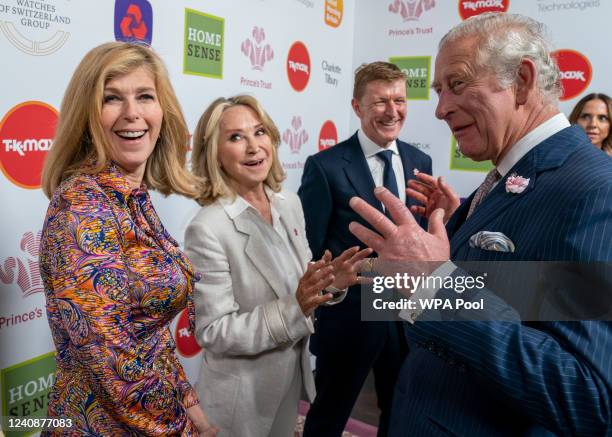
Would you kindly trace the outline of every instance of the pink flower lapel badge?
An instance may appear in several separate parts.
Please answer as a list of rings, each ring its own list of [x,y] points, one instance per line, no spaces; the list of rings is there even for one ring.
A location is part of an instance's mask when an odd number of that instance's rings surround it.
[[[529,178],[525,178],[517,174],[513,173],[506,180],[505,185],[505,189],[507,193],[518,194],[522,193],[526,188],[529,184],[530,180]]]

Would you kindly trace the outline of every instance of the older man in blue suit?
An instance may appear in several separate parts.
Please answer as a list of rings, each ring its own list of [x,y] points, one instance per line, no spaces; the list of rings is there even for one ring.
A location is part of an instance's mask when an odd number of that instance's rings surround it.
[[[348,230],[349,222],[360,219],[349,206],[350,197],[358,196],[383,213],[383,205],[372,195],[375,186],[385,186],[412,206],[411,198],[406,198],[406,180],[414,180],[414,169],[431,173],[431,158],[411,145],[398,140],[406,115],[406,76],[396,65],[385,62],[374,62],[362,66],[356,71],[352,104],[354,110],[360,121],[361,129],[348,139],[307,159],[299,192],[303,205],[308,241],[315,259],[319,259],[327,248],[335,255],[353,246],[362,245]],[[317,394],[306,419],[304,437],[337,437],[341,435],[369,371],[373,370],[378,403],[381,411],[378,436],[387,436],[392,399],[398,373],[406,352],[406,345],[400,324],[396,321],[361,322],[361,306],[359,286],[355,286],[341,303],[334,306],[321,307],[316,314],[315,333],[311,340],[311,349],[316,356],[316,370],[315,381]]]
[[[496,165],[478,190],[456,210],[444,228],[445,210],[437,208],[446,197],[433,182],[421,193],[430,212],[428,233],[421,229],[405,206],[382,187],[374,193],[390,212],[393,222],[358,198],[351,199],[351,207],[376,228],[377,233],[355,222],[349,226],[352,232],[380,255],[373,268],[383,268],[385,259],[436,262],[438,273],[445,270],[449,276],[464,274],[452,261],[568,261],[577,263],[573,274],[580,275],[582,262],[610,262],[612,258],[612,159],[593,147],[580,129],[571,126],[555,105],[560,91],[558,72],[540,23],[526,17],[507,14],[486,14],[464,21],[448,33],[440,43],[433,86],[439,98],[435,116],[447,122],[464,154],[478,161],[490,159]],[[488,321],[467,321],[462,311],[440,311],[417,309],[403,314],[410,351],[403,365],[394,398],[390,432],[391,436],[452,435],[478,436],[501,435],[612,435],[612,323],[604,320],[544,321],[527,322],[492,290],[486,288],[470,295],[490,303]],[[412,291],[421,296],[453,299],[453,289],[420,289]],[[577,279],[605,284],[602,291],[584,286],[580,294],[611,293],[609,282],[585,275]],[[524,283],[525,290],[515,289],[526,297],[533,284]],[[549,283],[557,281],[554,275],[543,279]],[[609,295],[601,301],[609,305]]]

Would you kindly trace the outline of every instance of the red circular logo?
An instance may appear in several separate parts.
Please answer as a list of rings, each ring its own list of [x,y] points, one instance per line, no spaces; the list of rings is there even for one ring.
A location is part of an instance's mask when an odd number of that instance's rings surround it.
[[[458,4],[459,14],[463,21],[472,16],[479,15],[486,12],[507,12],[509,5],[509,0],[459,0]]]
[[[51,106],[41,101],[28,101],[17,105],[8,111],[0,123],[0,167],[5,176],[16,185],[28,189],[36,189],[41,187],[41,172],[45,158],[52,145],[58,118],[58,112]]]
[[[197,343],[193,334],[190,329],[189,324],[188,312],[186,308],[181,313],[175,328],[175,340],[179,353],[183,356],[188,358],[194,356],[200,352],[201,348]]]
[[[335,124],[330,120],[326,120],[323,124],[319,133],[318,146],[319,151],[326,149],[338,143],[338,137],[337,130]]]
[[[588,59],[582,54],[576,51],[567,49],[560,49],[551,54],[556,60],[559,67],[562,88],[563,92],[560,98],[563,101],[571,99],[581,94],[590,84],[592,76],[592,67]]]
[[[301,42],[297,41],[290,47],[287,58],[286,67],[289,82],[294,90],[300,92],[305,89],[309,81],[311,65],[308,51],[305,45]]]

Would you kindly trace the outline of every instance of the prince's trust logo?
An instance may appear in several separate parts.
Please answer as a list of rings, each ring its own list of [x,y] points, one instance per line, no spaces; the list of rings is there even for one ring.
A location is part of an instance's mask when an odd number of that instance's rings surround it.
[[[244,40],[241,46],[241,50],[244,55],[248,57],[251,64],[252,69],[262,71],[266,62],[272,60],[274,57],[274,52],[271,46],[263,41],[266,37],[264,29],[257,26],[254,26],[252,33],[252,39],[248,38]]]
[[[308,134],[305,129],[301,129],[302,123],[301,116],[293,116],[291,124],[291,129],[286,129],[283,135],[283,140],[289,147],[292,154],[297,154],[300,152],[301,146],[307,142],[309,138]]]
[[[43,292],[43,287],[40,275],[38,261],[38,254],[42,232],[38,231],[36,235],[32,232],[25,232],[20,243],[20,248],[24,256],[20,257],[10,257],[6,258],[0,268],[0,281],[5,284],[16,284],[19,288],[24,298],[39,292]]]
[[[398,14],[402,17],[404,21],[418,21],[422,14],[426,11],[433,8],[435,5],[435,0],[396,0],[387,7],[391,13]]]

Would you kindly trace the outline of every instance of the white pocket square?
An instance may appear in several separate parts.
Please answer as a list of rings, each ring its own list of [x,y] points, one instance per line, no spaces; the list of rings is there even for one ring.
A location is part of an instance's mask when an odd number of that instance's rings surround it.
[[[480,231],[470,237],[469,242],[470,247],[491,251],[508,252],[515,252],[515,245],[507,236],[500,232]]]

